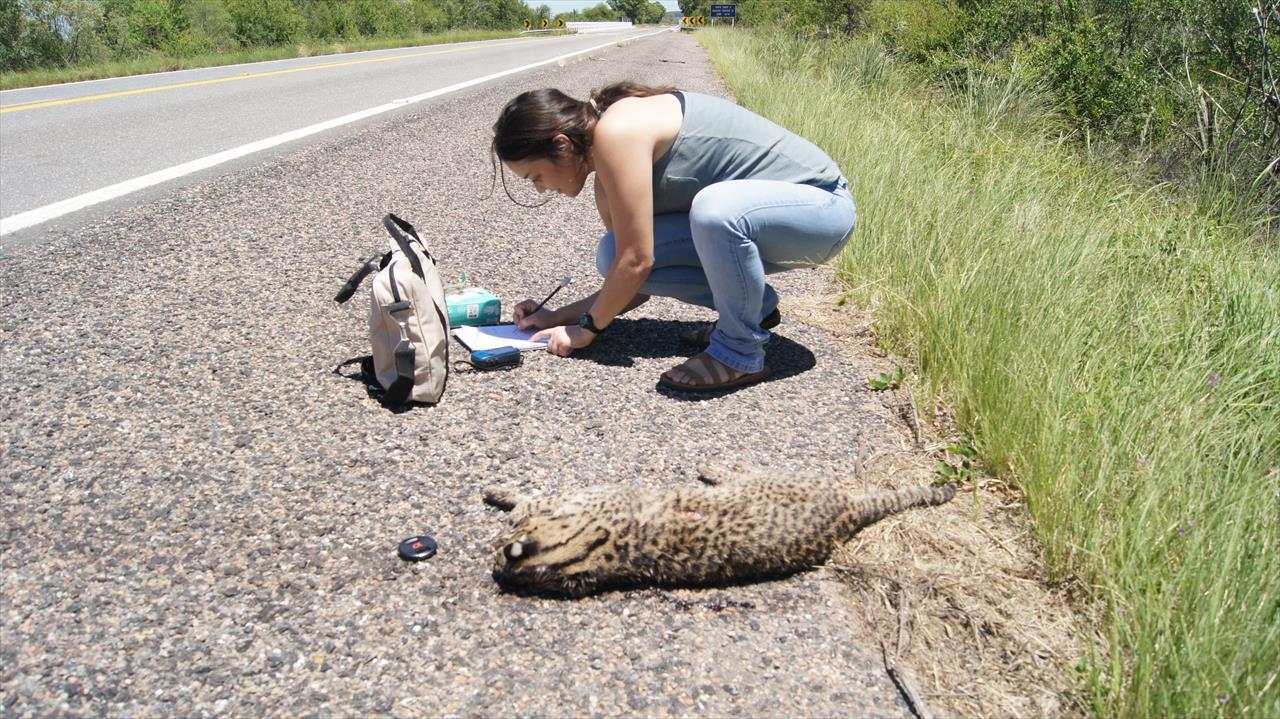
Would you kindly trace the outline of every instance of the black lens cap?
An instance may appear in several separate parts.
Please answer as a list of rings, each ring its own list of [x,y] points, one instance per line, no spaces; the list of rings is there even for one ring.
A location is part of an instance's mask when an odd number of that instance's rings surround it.
[[[402,541],[399,546],[398,553],[401,558],[407,561],[422,561],[435,555],[438,547],[437,542],[430,536],[423,535],[411,537]]]

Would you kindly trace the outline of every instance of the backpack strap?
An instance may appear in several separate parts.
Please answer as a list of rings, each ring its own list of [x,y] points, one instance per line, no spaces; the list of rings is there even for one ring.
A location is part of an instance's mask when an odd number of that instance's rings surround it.
[[[425,246],[421,241],[412,225],[393,214],[389,213],[383,218],[384,226],[410,263],[414,273],[425,281],[425,274],[419,258],[412,248],[412,243],[416,241],[426,255],[430,256],[426,251]]]
[[[406,402],[414,386],[415,379],[416,351],[408,337],[405,321],[396,316],[397,313],[404,312],[412,309],[412,305],[400,296],[394,274],[394,264],[388,267],[388,278],[394,302],[386,307],[387,311],[400,326],[400,340],[394,351],[396,378],[388,388],[385,400],[388,404],[398,405]]]
[[[377,258],[375,255],[364,262],[360,269],[355,272],[346,282],[334,298],[335,303],[342,304],[351,299],[361,283],[373,270],[373,260]]]
[[[394,354],[395,362],[396,378],[388,388],[385,398],[387,404],[398,405],[406,403],[413,389],[415,380],[415,348],[409,342],[401,342],[397,347]]]

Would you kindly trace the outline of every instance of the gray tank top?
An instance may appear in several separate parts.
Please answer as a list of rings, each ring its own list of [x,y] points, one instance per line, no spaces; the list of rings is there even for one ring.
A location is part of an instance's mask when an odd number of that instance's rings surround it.
[[[714,97],[695,93],[675,92],[675,96],[681,101],[684,117],[682,126],[672,147],[653,166],[654,213],[688,212],[696,192],[711,184],[728,180],[761,179],[833,188],[842,176],[840,169],[828,155],[811,142],[768,120],[731,102]]]

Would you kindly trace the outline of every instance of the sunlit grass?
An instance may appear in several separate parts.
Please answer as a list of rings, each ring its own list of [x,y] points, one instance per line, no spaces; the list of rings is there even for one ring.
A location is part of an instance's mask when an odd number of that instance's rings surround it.
[[[1102,162],[1091,161],[1057,131],[1053,112],[1035,89],[1013,81],[974,77],[948,89],[922,87],[871,41],[810,42],[727,30],[699,34],[739,101],[817,142],[832,154],[847,174],[859,209],[859,225],[837,268],[857,297],[874,309],[881,340],[916,359],[919,375],[937,396],[948,396],[962,428],[974,436],[984,466],[1020,485],[1055,576],[1080,581],[1105,610],[1101,632],[1110,647],[1091,656],[1079,675],[1096,713],[1107,716],[1280,716],[1280,278],[1280,240],[1260,234],[1258,221],[1214,210],[1232,204],[1231,198],[1177,197],[1163,189],[1138,186]]]

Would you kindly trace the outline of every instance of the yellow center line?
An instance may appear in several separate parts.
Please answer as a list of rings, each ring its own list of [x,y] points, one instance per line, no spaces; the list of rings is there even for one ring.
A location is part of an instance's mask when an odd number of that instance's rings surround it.
[[[0,106],[0,114],[58,106],[177,89],[201,86],[315,70],[362,64],[383,62],[512,45],[532,42],[542,38],[523,38],[510,41],[488,45],[446,49],[386,57],[361,59],[255,73],[244,73],[233,76],[107,93],[58,100],[40,101],[4,106]]]

